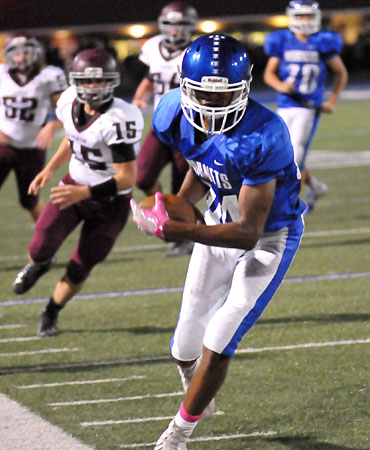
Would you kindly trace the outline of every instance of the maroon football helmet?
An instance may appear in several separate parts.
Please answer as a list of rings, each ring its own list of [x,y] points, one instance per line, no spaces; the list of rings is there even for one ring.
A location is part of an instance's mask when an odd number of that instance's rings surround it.
[[[20,71],[25,71],[35,64],[39,64],[43,57],[43,50],[39,41],[27,33],[19,32],[10,35],[7,39],[4,46],[3,53],[5,61],[6,61],[11,69],[16,69]]]
[[[77,54],[73,61],[69,75],[70,84],[76,86],[78,100],[83,103],[96,104],[102,104],[110,101],[113,97],[114,88],[120,84],[120,75],[118,71],[117,64],[113,56],[105,50],[101,48],[92,48],[81,51]],[[105,82],[103,86],[93,87],[87,85],[99,82]]]
[[[183,1],[176,1],[170,3],[163,8],[158,18],[158,25],[161,32],[166,36],[164,42],[168,48],[184,48],[189,44],[192,36],[196,29],[198,18],[198,12],[191,6]]]

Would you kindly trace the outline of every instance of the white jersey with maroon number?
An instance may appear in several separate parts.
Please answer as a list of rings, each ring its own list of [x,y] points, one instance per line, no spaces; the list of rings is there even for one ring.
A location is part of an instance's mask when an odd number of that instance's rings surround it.
[[[61,68],[54,66],[47,66],[41,69],[37,74],[22,85],[9,73],[8,66],[4,64],[0,64],[0,129],[5,135],[9,137],[9,144],[16,148],[32,148],[36,147],[36,138],[40,130],[47,120],[48,115],[52,108],[51,96],[66,89],[67,85],[65,75]]]
[[[119,144],[132,144],[138,147],[142,134],[144,123],[142,113],[137,107],[118,98],[114,97],[113,102],[107,111],[94,117],[90,122],[83,126],[77,126],[72,110],[74,104],[78,101],[74,85],[63,93],[58,101],[56,112],[58,118],[63,124],[65,132],[68,137],[72,155],[69,166],[69,171],[72,178],[80,184],[92,186],[103,182],[109,179],[115,174],[111,146]]]
[[[179,86],[179,78],[178,69],[181,65],[184,52],[184,49],[170,53],[163,45],[164,35],[158,35],[151,38],[143,45],[139,59],[149,67],[149,72],[154,85],[154,109],[155,109],[163,95],[169,90]]]

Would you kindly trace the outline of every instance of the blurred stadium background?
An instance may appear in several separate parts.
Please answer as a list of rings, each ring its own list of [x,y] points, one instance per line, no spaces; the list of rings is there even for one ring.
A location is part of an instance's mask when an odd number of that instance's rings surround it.
[[[143,67],[138,61],[138,55],[144,41],[158,32],[156,20],[162,7],[167,4],[169,0],[126,2],[115,0],[66,0],[62,2],[55,0],[32,2],[24,0],[0,0],[1,11],[0,22],[0,47],[10,32],[26,30],[40,39],[45,44],[47,62],[63,67],[67,70],[73,56],[79,48],[97,44],[110,48],[117,55],[122,71],[122,85],[116,94],[127,99],[131,98],[143,74]],[[244,42],[254,63],[254,73],[253,90],[263,89],[261,77],[266,61],[263,49],[264,37],[274,29],[287,27],[287,17],[283,14],[287,5],[287,0],[248,2],[237,0],[205,2],[200,0],[188,1],[197,9],[200,17],[198,28],[198,34],[215,31],[225,32],[233,35]],[[338,32],[343,36],[345,44],[342,56],[350,74],[350,83],[370,83],[370,4],[368,0],[323,0],[319,2],[323,15],[323,28],[332,29]]]

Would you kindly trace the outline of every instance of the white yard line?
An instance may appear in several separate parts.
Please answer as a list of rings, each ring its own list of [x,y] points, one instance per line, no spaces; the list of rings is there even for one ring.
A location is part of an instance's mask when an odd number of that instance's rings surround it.
[[[370,343],[370,338],[365,339],[350,340],[338,341],[333,341],[318,343],[308,343],[292,345],[271,347],[253,348],[240,349],[236,350],[236,354],[254,353],[258,353],[272,351],[290,350],[294,350],[304,348],[309,348],[328,347],[345,345],[366,344]]]
[[[157,421],[172,420],[174,416],[159,416],[155,417],[136,418],[128,419],[116,420],[96,421],[86,422],[82,422],[79,424],[83,427],[95,426],[116,425],[127,424],[148,422]],[[214,416],[224,415],[224,412],[222,411],[215,411]]]
[[[21,342],[25,342],[29,341],[40,340],[41,338],[37,336],[31,336],[29,337],[20,337],[6,338],[0,339],[0,343]]]
[[[13,329],[15,329],[20,328],[26,326],[23,324],[9,324],[5,325],[0,325],[0,330]]]
[[[93,448],[82,443],[58,427],[49,423],[30,411],[25,407],[20,405],[3,394],[0,394],[0,433],[1,449],[6,450],[67,450],[93,450]]]
[[[74,300],[81,301],[95,299],[102,299],[122,297],[155,295],[173,293],[182,292],[183,286],[173,287],[151,289],[120,291],[106,292],[75,295]],[[353,273],[344,273],[320,275],[311,275],[296,277],[288,277],[283,280],[283,283],[296,283],[312,281],[322,281],[347,279],[366,278],[370,277],[370,272],[355,272]],[[45,298],[35,298],[15,299],[3,301],[0,301],[0,308],[5,307],[17,306],[43,303],[47,300],[46,296]]]
[[[308,152],[307,163],[308,166],[313,169],[337,169],[347,167],[361,167],[370,165],[370,150],[351,151],[345,152],[347,151],[313,150]]]
[[[308,237],[324,237],[340,235],[347,235],[364,233],[365,234],[370,233],[370,227],[364,227],[360,228],[338,230],[326,230],[314,232],[308,232],[304,233],[303,238]],[[139,252],[157,250],[163,250],[167,248],[169,244],[156,244],[152,245],[135,246],[127,247],[121,247],[113,248],[111,252],[124,253]],[[26,261],[26,257],[23,253],[22,255],[4,256],[0,256],[0,262],[8,262],[21,260],[22,261]],[[60,255],[63,257],[63,254]]]
[[[242,433],[238,434],[223,435],[217,436],[204,436],[196,438],[192,438],[188,441],[189,443],[196,442],[204,442],[225,440],[229,440],[245,438],[254,437],[267,437],[277,435],[276,431],[268,431],[266,432],[255,432],[247,434]],[[157,442],[148,442],[144,443],[124,444],[119,447],[122,448],[127,448],[125,449],[132,448],[153,447]]]
[[[0,357],[25,356],[29,355],[44,354],[52,353],[71,352],[75,352],[80,350],[80,348],[51,348],[53,349],[49,349],[30,351],[26,351],[7,353],[0,353]]]
[[[370,233],[370,227],[365,227],[363,228],[358,228],[347,230],[331,230],[323,231],[309,232],[305,232],[303,235],[303,240],[304,238],[313,237],[326,237],[342,235],[355,234],[361,234],[366,233],[364,234]]]
[[[0,370],[0,375],[8,375],[14,373],[20,372],[24,373],[29,372],[38,372],[47,371],[55,369],[76,369],[96,367],[101,367],[113,365],[123,365],[127,364],[140,363],[171,360],[170,355],[159,355],[157,356],[146,356],[134,358],[126,358],[118,360],[111,360],[95,361],[83,363],[53,364],[49,365],[45,364],[41,366],[38,365],[26,368],[8,368],[5,370]],[[300,348],[330,347],[332,346],[347,345],[366,344],[370,343],[370,338],[366,338],[362,339],[357,339],[342,341],[335,341],[316,343],[312,343],[282,346],[278,348],[276,347],[269,347],[246,349],[249,353],[257,353],[280,350],[296,350]],[[242,352],[243,348],[236,351],[238,352]]]
[[[148,394],[144,395],[127,397],[109,398],[92,400],[83,400],[75,401],[61,402],[49,403],[48,406],[58,407],[65,406],[76,406],[93,404],[110,403],[129,401],[133,401],[151,398],[166,398],[178,396],[183,396],[185,392],[181,391],[176,392],[155,394]]]
[[[80,385],[92,384],[103,383],[109,383],[126,381],[139,380],[147,378],[147,376],[134,376],[122,378],[99,379],[93,380],[89,380],[71,381],[67,382],[49,383],[42,384],[22,385],[16,387],[19,389],[27,389],[55,387],[65,386]]]

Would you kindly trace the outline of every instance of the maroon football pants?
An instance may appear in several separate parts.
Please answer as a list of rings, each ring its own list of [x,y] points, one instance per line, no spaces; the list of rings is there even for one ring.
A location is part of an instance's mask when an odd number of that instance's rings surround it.
[[[130,211],[130,204],[131,194],[118,195],[111,199],[98,201],[87,199],[62,210],[51,203],[46,206],[38,220],[29,247],[29,253],[34,262],[44,262],[49,260],[53,257],[68,235],[82,222],[80,236],[71,258],[67,266],[67,276],[72,283],[79,284],[86,279],[94,266],[106,258],[127,221]],[[65,184],[73,182],[68,174],[63,180]]]
[[[182,154],[163,144],[156,136],[151,128],[148,133],[140,150],[137,160],[137,185],[142,191],[146,192],[152,188],[158,179],[163,168],[170,162],[172,166],[171,173],[172,178],[171,183],[171,193],[175,194],[179,191],[189,167],[188,163]]]
[[[16,149],[7,145],[0,144],[0,187],[2,186],[12,169],[15,173],[18,190],[19,201],[23,208],[32,211],[38,202],[38,196],[28,194],[28,188],[31,182],[38,173],[43,169],[46,157],[46,151],[37,148],[21,149]]]

